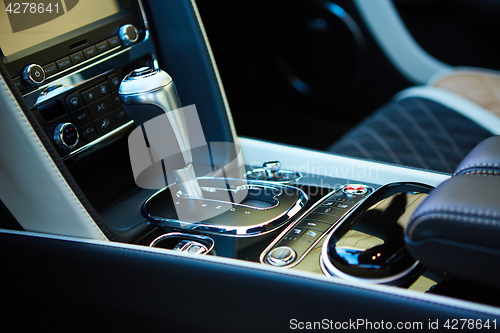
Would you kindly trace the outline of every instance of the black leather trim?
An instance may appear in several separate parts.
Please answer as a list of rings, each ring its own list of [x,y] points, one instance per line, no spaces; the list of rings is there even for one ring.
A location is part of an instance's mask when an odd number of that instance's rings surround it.
[[[453,177],[440,185],[427,197],[414,213],[406,230],[406,238],[408,249],[413,256],[430,267],[462,277],[500,287],[498,276],[500,272],[500,268],[497,264],[500,260],[500,207],[497,202],[500,195],[500,177],[484,175],[468,174]]]
[[[0,233],[0,256],[4,286],[1,303],[3,316],[2,327],[15,327],[19,331],[28,328],[50,325],[51,329],[62,327],[80,330],[91,328],[101,330],[156,330],[178,332],[196,330],[214,332],[278,332],[290,330],[290,319],[301,321],[345,321],[363,319],[374,322],[421,321],[426,326],[429,320],[457,318],[500,320],[500,315],[494,315],[485,311],[462,308],[459,303],[453,305],[435,302],[436,298],[420,299],[412,297],[410,293],[405,296],[301,276],[295,276],[261,269],[207,261],[197,257],[190,258],[108,245],[12,234]]]
[[[500,176],[500,136],[494,136],[483,141],[474,148],[458,166],[455,172],[455,175],[468,174],[482,174]]]
[[[36,120],[23,98],[21,94],[11,79],[10,76],[2,64],[0,62],[0,75],[2,76],[30,124],[50,156],[66,181],[83,206],[99,228],[109,240],[121,240],[111,228],[106,227],[105,223],[98,214],[92,207],[78,186],[55,150],[51,142],[44,132],[43,130]]]

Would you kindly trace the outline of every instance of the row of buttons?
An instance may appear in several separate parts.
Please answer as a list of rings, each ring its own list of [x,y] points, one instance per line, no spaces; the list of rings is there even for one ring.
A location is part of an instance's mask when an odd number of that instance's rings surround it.
[[[75,123],[79,129],[81,139],[85,142],[89,142],[100,136],[104,135],[129,121],[130,119],[122,107],[118,92],[121,80],[118,74],[114,73],[107,77],[107,81],[101,83],[93,87],[82,92],[73,92],[65,97],[65,101],[66,105],[70,111]]]
[[[120,45],[121,42],[118,36],[113,36],[113,37],[91,46],[86,48],[81,51],[75,53],[51,63],[44,66],[43,67],[46,77],[48,77],[57,73],[60,71],[63,71],[84,61],[92,58],[107,51],[111,48],[113,48]]]
[[[114,36],[112,37],[70,55],[48,64],[42,67],[38,66],[34,67],[30,75],[35,78],[40,77],[40,82],[47,78],[67,69],[71,67],[79,64],[86,60],[90,59],[122,44],[119,36]],[[13,81],[20,91],[24,91],[27,87],[21,78],[22,77],[15,77]],[[41,73],[42,69],[44,73]]]
[[[325,233],[343,216],[365,197],[362,195],[356,195],[354,196],[348,195],[342,191],[338,191],[311,212],[283,237],[268,254],[268,262],[276,266],[283,266],[288,264],[299,258]],[[283,259],[275,258],[276,255],[284,255],[283,253],[288,254],[286,264]]]

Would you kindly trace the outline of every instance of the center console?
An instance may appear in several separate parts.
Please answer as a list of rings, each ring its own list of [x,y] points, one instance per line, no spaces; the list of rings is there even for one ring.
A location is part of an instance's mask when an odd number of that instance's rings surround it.
[[[159,13],[144,7],[140,0],[105,0],[108,11],[87,21],[76,20],[74,26],[55,35],[47,35],[38,44],[31,40],[14,48],[6,47],[12,39],[0,40],[2,63],[23,98],[24,107],[34,119],[33,128],[41,129],[41,140],[55,161],[68,185],[73,191],[92,221],[91,227],[102,231],[101,237],[123,244],[140,245],[144,251],[161,251],[177,255],[236,259],[258,265],[259,269],[301,274],[307,272],[323,279],[378,285],[383,284],[426,292],[445,278],[427,269],[406,251],[404,231],[413,212],[434,188],[450,176],[446,175],[353,159],[248,139],[236,137],[227,105],[202,27],[192,4],[178,15],[166,10]],[[50,225],[41,227],[19,221],[26,231],[66,234]],[[74,225],[69,236],[90,238],[79,225]],[[2,24],[10,23],[13,29],[37,29],[15,25],[11,16],[5,16]],[[70,17],[78,8],[66,8],[63,17]],[[173,5],[169,2],[148,2],[159,7]],[[155,22],[155,32],[150,27],[146,12]]]
[[[0,41],[2,62],[39,125],[114,239],[118,241],[188,253],[234,258],[286,269],[297,269],[353,280],[409,286],[421,275],[421,267],[405,251],[402,231],[409,213],[432,187],[408,182],[381,183],[366,178],[362,183],[347,177],[319,177],[313,173],[288,170],[272,157],[260,167],[245,165],[241,150],[231,134],[221,141],[210,129],[212,125],[203,111],[204,104],[198,104],[192,113],[183,100],[190,101],[181,77],[179,95],[171,77],[159,69],[158,52],[150,31],[145,9],[141,1],[128,0],[124,1],[107,0],[103,5],[106,10],[97,16],[82,19],[75,15],[92,4],[66,9],[62,15],[75,20],[58,34],[44,35],[41,26],[20,27],[15,17],[8,13],[3,23],[12,25],[12,34],[3,36]],[[16,29],[26,29],[26,39],[13,44]],[[224,121],[231,122],[227,113]],[[173,151],[165,151],[172,145]]]

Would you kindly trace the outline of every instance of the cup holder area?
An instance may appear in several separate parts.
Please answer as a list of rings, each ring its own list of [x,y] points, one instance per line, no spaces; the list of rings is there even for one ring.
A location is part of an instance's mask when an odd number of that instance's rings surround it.
[[[377,190],[331,232],[323,244],[321,262],[323,270],[326,274],[350,280],[401,286],[408,286],[418,278],[422,271],[422,267],[407,251],[404,238],[404,231],[412,214],[433,188],[419,184],[407,183],[405,184],[391,184]]]

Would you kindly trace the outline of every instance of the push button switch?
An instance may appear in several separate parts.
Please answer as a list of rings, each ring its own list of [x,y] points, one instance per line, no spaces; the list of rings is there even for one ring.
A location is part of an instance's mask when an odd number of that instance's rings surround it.
[[[82,108],[84,105],[81,95],[77,92],[75,92],[66,96],[65,101],[66,104],[69,110],[72,111]]]
[[[94,57],[97,56],[97,51],[95,46],[91,46],[83,50],[83,53],[86,59],[89,59]]]
[[[112,100],[114,108],[117,108],[122,106],[121,100],[119,96],[118,92],[113,92],[112,95]]]
[[[86,107],[82,108],[73,112],[72,113],[73,118],[78,126],[91,122],[91,119],[89,114],[88,113]]]
[[[100,84],[93,88],[95,93],[98,99],[99,98],[109,94],[110,92],[110,90],[108,82],[103,82],[105,83]]]
[[[286,235],[293,236],[300,236],[304,233],[306,229],[297,227],[290,230],[290,232]]]
[[[322,232],[316,230],[308,229],[307,229],[304,233],[302,237],[307,238],[314,240],[318,239],[321,236]]]
[[[71,67],[72,65],[71,61],[69,57],[66,57],[61,59],[57,61],[56,60],[57,67],[58,67],[60,71],[62,71]]]
[[[311,220],[303,220],[305,221],[301,221],[298,225],[299,227],[303,227],[317,230],[323,232],[327,231],[331,226],[332,225],[324,222],[323,222]]]
[[[80,51],[71,55],[70,56],[71,62],[72,60],[73,65],[76,65],[84,61],[85,59],[82,51]]]
[[[59,72],[59,70],[55,62],[48,64],[44,66],[43,67],[46,77],[48,77],[55,74]]]
[[[117,73],[113,73],[115,74],[111,74],[108,78],[108,82],[110,86],[112,91],[117,91],[119,88],[121,81]]]
[[[83,126],[80,126],[79,130],[80,134],[80,138],[85,142],[89,142],[92,141],[98,137],[97,131],[95,129],[94,125],[91,123],[88,124]]]
[[[121,41],[119,37],[118,36],[114,36],[110,38],[107,41],[110,47],[113,48],[118,46],[121,45]]]
[[[126,123],[131,120],[131,119],[122,107],[115,109],[115,115],[117,122],[117,126],[120,126]]]
[[[113,110],[111,98],[111,96],[109,95],[96,101],[94,103],[88,104],[87,108],[93,120]]]
[[[96,45],[97,54],[100,54],[105,52],[109,50],[109,46],[107,42],[108,41],[104,41],[97,44]]]
[[[99,118],[94,121],[94,125],[95,125],[97,132],[99,136],[106,134],[116,128],[116,122],[115,117],[113,112],[111,112]]]
[[[95,90],[96,89],[92,88],[82,92],[82,96],[85,103],[88,104],[95,102],[98,98],[99,97],[95,94]]]

